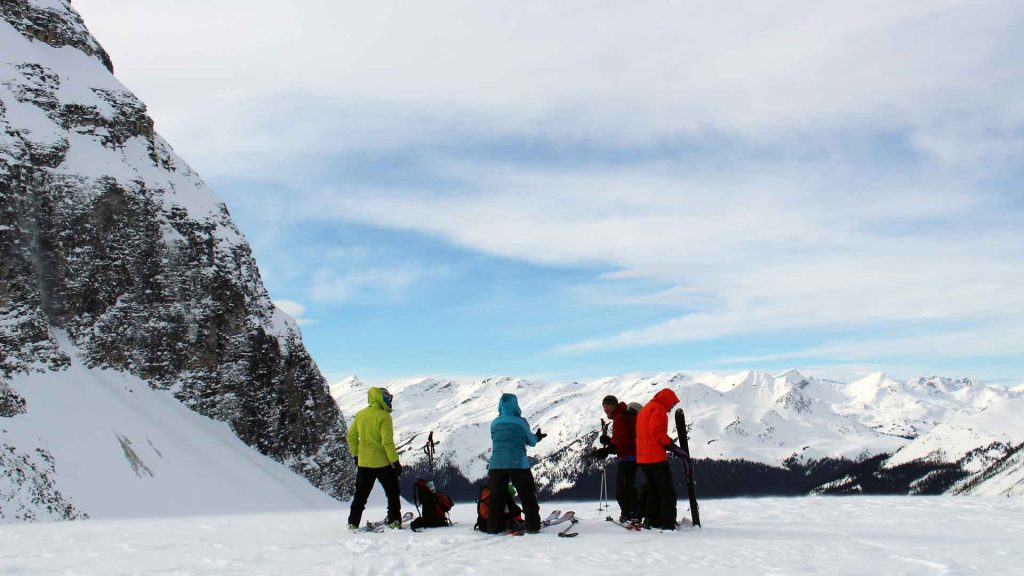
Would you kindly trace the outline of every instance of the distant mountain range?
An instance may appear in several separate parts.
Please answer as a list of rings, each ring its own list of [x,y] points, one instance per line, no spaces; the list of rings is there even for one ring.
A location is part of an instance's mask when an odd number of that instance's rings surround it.
[[[647,402],[657,390],[667,386],[677,393],[687,414],[691,447],[704,495],[880,492],[885,493],[957,493],[1018,495],[1024,493],[1020,448],[1024,440],[1024,424],[1012,414],[1024,414],[1024,389],[935,376],[900,381],[879,372],[850,383],[804,376],[794,369],[776,375],[752,370],[729,375],[666,373],[645,377],[612,377],[583,382],[545,383],[507,377],[468,381],[426,378],[395,381],[387,386],[395,396],[395,426],[402,459],[411,466],[422,466],[421,446],[431,430],[439,442],[437,453],[450,482],[460,489],[484,478],[490,446],[488,427],[502,392],[517,393],[527,421],[551,435],[530,452],[539,483],[546,494],[588,496],[586,485],[594,486],[595,466],[580,459],[584,451],[596,446],[603,396],[612,394],[625,401]],[[331,386],[331,392],[344,413],[352,413],[365,405],[367,385],[354,376]]]

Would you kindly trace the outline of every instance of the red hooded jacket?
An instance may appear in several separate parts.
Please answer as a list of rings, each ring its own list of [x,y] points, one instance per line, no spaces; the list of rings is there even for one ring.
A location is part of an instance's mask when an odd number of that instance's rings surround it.
[[[637,417],[637,464],[647,464],[663,462],[667,461],[667,454],[664,446],[673,442],[667,433],[668,423],[667,413],[679,402],[678,396],[671,389],[665,388],[656,393],[653,399],[642,408]]]

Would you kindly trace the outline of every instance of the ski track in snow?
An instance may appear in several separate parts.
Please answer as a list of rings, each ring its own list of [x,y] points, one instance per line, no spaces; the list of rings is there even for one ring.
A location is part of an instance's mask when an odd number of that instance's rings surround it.
[[[258,575],[445,576],[486,574],[549,575],[555,570],[570,574],[673,574],[853,575],[1020,574],[1024,553],[1024,503],[1007,499],[938,497],[871,497],[811,498],[710,500],[702,503],[703,529],[685,529],[673,534],[628,532],[602,520],[607,512],[597,513],[594,503],[542,502],[542,515],[554,508],[577,510],[579,538],[557,539],[555,526],[536,536],[489,536],[472,531],[475,513],[472,502],[456,505],[456,526],[414,534],[407,530],[355,535],[345,529],[347,507],[326,511],[199,517],[69,522],[0,526],[0,575]],[[364,520],[384,516],[379,503],[364,514]]]

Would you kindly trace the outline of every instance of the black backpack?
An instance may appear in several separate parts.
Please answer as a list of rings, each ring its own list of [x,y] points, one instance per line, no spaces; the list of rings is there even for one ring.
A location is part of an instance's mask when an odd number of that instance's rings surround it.
[[[454,505],[453,501],[445,494],[433,488],[431,483],[423,479],[417,479],[414,485],[414,504],[421,513],[420,517],[414,519],[410,525],[414,531],[423,528],[451,526],[451,522],[448,513]]]
[[[477,504],[477,509],[478,515],[474,530],[483,531],[487,531],[487,527],[488,519],[491,513],[491,506],[492,494],[488,483],[481,486]],[[523,521],[522,516],[522,510],[516,503],[514,498],[510,495],[506,501],[505,524],[505,529],[511,529]]]

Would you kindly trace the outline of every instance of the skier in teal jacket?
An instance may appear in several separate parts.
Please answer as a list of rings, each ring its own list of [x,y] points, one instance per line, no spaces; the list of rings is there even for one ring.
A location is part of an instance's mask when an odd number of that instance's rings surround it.
[[[521,498],[528,533],[537,533],[540,529],[539,505],[537,501],[535,483],[526,453],[526,446],[534,446],[547,435],[538,428],[535,433],[531,431],[527,422],[522,416],[517,398],[514,394],[506,393],[501,396],[499,403],[499,416],[491,422],[492,453],[489,463],[488,479],[493,500],[489,509],[500,511],[505,509],[506,499],[510,497],[507,488],[510,480]],[[489,515],[487,529],[488,533],[499,533],[505,531],[504,514],[493,514]]]

